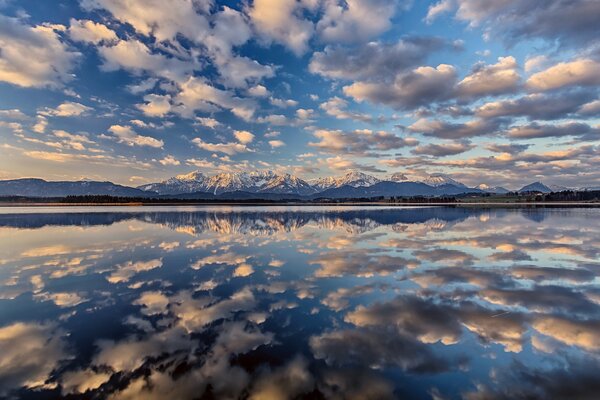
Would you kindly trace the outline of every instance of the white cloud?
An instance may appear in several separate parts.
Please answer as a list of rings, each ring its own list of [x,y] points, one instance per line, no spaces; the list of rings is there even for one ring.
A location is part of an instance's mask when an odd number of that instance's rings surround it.
[[[130,126],[113,125],[108,130],[115,135],[119,140],[120,142],[125,143],[131,146],[145,146],[157,148],[162,148],[164,144],[163,140],[158,140],[154,138],[137,134]]]
[[[271,140],[268,142],[272,149],[273,148],[277,148],[285,146],[285,144],[283,141],[279,140]]]
[[[153,117],[162,117],[170,112],[171,108],[170,99],[170,95],[163,95],[149,94],[144,97],[145,104],[137,104],[136,107],[142,111],[145,115]]]
[[[87,42],[95,44],[103,42],[112,42],[118,40],[118,38],[115,32],[107,27],[103,24],[88,20],[80,20],[70,19],[70,26],[68,31],[71,38],[76,41]]]
[[[600,84],[600,62],[590,59],[579,59],[569,62],[565,62],[559,63],[547,69],[532,75],[527,81],[527,85],[531,90],[543,91],[561,88],[568,86],[590,86]]]
[[[223,153],[229,155],[234,155],[238,153],[242,153],[250,151],[244,144],[232,142],[228,143],[208,143],[204,141],[200,138],[196,138],[191,141],[197,146],[202,149],[210,152]]]
[[[284,45],[297,55],[303,55],[308,49],[308,43],[314,32],[314,27],[312,22],[306,19],[302,18],[302,3],[295,0],[255,0],[252,6],[247,11],[256,29],[263,38],[268,41],[274,41]]]
[[[54,109],[46,109],[40,112],[41,115],[49,116],[64,117],[73,117],[80,116],[92,110],[92,108],[76,102],[67,101],[61,104]]]
[[[442,0],[437,3],[429,6],[427,14],[425,20],[429,25],[437,18],[442,14],[450,11],[454,8],[453,0]]]
[[[472,73],[459,82],[457,86],[459,96],[476,97],[513,92],[517,89],[520,82],[520,77],[517,71],[518,66],[514,57],[509,56],[507,57],[499,57],[496,64],[490,65],[478,64]]]
[[[235,138],[241,143],[245,145],[248,144],[252,142],[255,136],[251,133],[247,131],[237,130],[234,133]]]
[[[180,161],[175,158],[175,157],[171,155],[167,155],[167,156],[160,160],[158,161],[164,166],[176,166],[180,165]]]
[[[200,125],[213,129],[217,127],[222,124],[220,122],[213,118],[205,117],[197,117],[196,120]]]
[[[20,20],[0,15],[0,81],[24,87],[42,87],[59,88],[73,78],[72,71],[80,54],[70,50],[66,44],[62,42],[58,33],[50,27],[40,25],[33,27],[22,24]]]
[[[391,20],[395,14],[399,1],[395,0],[347,0],[343,2],[336,0],[325,0],[324,5],[324,15],[317,24],[317,30],[321,40],[325,42],[342,43],[348,43],[364,41],[379,35],[388,30],[391,26]]]

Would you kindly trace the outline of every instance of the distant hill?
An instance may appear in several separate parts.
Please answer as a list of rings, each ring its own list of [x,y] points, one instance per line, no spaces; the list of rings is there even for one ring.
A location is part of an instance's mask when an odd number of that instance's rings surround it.
[[[106,195],[122,197],[147,197],[157,194],[154,192],[149,192],[108,182],[88,181],[46,181],[42,179],[28,178],[20,179],[0,181],[0,196],[16,196],[39,197],[59,197],[89,195]]]
[[[525,186],[518,190],[519,193],[532,192],[549,193],[553,192],[553,190],[541,182],[537,181],[539,182],[534,182]]]

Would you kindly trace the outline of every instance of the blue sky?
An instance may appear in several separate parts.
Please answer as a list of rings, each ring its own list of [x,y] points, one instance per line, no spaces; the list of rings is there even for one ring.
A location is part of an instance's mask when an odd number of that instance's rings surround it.
[[[442,172],[471,185],[482,183],[515,187],[534,180],[569,186],[600,186],[600,138],[598,89],[600,85],[600,3],[592,0],[553,0],[548,2],[459,0],[425,1],[363,0],[258,0],[250,1],[168,0],[66,0],[51,2],[36,0],[0,0],[0,178],[39,177],[52,180],[91,178],[137,186],[196,169],[209,173],[266,169],[295,174],[305,178],[340,174],[353,167],[380,177],[399,172],[414,178]]]

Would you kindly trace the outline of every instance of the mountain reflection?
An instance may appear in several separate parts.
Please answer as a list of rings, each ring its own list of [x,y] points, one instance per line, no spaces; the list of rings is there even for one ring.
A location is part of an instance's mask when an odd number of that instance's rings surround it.
[[[408,398],[413,399],[596,399],[600,384],[600,209],[345,208],[188,208],[180,209],[118,209],[41,213],[30,210],[4,210],[0,217],[0,398],[91,398],[348,399]]]

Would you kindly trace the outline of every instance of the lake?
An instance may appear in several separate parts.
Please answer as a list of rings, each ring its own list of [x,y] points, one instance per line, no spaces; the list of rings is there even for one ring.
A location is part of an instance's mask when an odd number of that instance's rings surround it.
[[[203,399],[486,399],[599,399],[600,384],[600,208],[321,207],[206,207],[37,207],[0,209],[0,397],[26,398]]]

